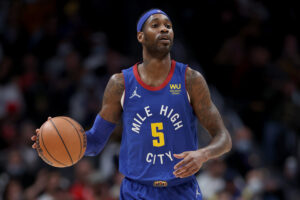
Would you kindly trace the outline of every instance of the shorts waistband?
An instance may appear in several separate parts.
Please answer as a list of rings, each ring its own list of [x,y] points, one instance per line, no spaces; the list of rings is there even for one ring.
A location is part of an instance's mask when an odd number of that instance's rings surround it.
[[[189,183],[187,182],[191,182],[196,178],[193,176],[190,177],[182,179],[179,178],[170,180],[150,180],[152,181],[137,180],[126,177],[125,178],[130,181],[138,183],[144,185],[160,188],[167,187],[179,186],[178,185]]]

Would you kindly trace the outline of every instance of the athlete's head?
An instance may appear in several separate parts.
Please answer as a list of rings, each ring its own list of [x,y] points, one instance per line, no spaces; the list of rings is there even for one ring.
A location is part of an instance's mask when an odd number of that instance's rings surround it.
[[[153,54],[157,54],[163,56],[169,53],[173,44],[174,33],[173,31],[172,24],[170,19],[166,13],[159,9],[151,9],[143,14],[139,19],[137,25],[137,39],[148,52]]]

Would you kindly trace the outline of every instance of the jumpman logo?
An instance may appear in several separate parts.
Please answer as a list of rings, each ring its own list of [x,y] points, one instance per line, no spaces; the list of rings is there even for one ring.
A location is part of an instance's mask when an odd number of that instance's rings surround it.
[[[130,97],[128,98],[131,99],[136,96],[136,97],[140,98],[142,97],[138,94],[137,93],[137,86],[134,91]]]

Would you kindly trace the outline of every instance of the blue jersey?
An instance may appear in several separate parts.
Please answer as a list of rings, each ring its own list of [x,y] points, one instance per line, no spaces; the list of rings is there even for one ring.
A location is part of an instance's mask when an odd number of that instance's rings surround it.
[[[174,167],[180,160],[173,157],[173,153],[177,154],[198,149],[198,143],[196,125],[196,118],[190,103],[185,84],[185,77],[187,65],[172,60],[171,69],[164,83],[157,87],[152,87],[145,84],[141,79],[137,70],[137,64],[123,71],[125,83],[125,93],[123,107],[123,130],[119,161],[119,170],[128,178],[139,182],[157,186],[168,186],[177,185],[192,179],[192,177],[184,178],[177,178],[173,175]]]

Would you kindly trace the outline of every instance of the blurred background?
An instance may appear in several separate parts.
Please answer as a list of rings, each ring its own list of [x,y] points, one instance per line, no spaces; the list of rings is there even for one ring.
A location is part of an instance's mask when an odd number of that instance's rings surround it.
[[[214,103],[216,104],[233,139],[233,150],[221,158],[207,162],[196,176],[206,200],[296,200],[300,199],[299,169],[300,95],[300,68],[299,33],[300,13],[294,1],[231,0],[173,1],[146,1],[128,0],[124,1],[100,0],[0,0],[0,200],[72,200],[111,200],[118,199],[120,186],[123,176],[118,171],[118,157],[120,142],[121,122],[104,149],[97,157],[86,157],[74,166],[61,169],[50,167],[42,161],[31,147],[32,143],[30,138],[49,116],[67,115],[78,121],[86,130],[90,128],[101,106],[103,92],[110,76],[134,64],[142,59],[141,48],[136,39],[136,24],[139,17],[143,12],[151,8],[160,8],[168,13],[173,23],[175,36],[172,58],[184,63],[201,72],[208,82]],[[204,147],[209,141],[211,136],[199,126],[199,144]]]

